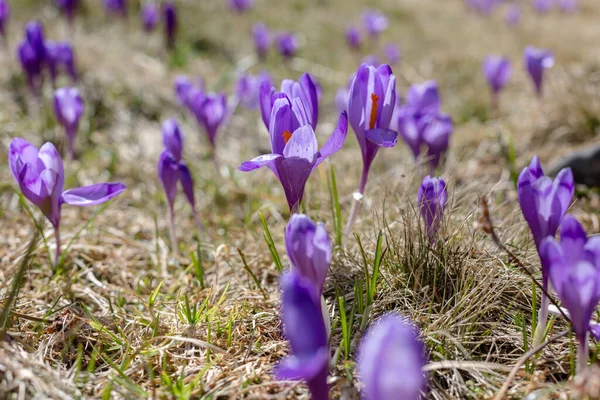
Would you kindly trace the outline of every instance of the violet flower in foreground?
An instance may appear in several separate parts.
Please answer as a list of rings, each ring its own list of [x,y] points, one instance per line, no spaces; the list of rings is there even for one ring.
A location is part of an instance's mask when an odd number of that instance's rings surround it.
[[[331,260],[332,246],[326,229],[323,223],[316,224],[307,216],[303,214],[293,214],[286,228],[285,235],[285,241],[288,256],[290,260],[292,269],[305,278],[309,279],[318,291],[321,296]]]
[[[293,34],[288,32],[282,32],[277,36],[276,40],[277,48],[281,56],[287,61],[291,60],[296,54],[298,50],[299,46],[297,37]]]
[[[389,25],[389,21],[387,17],[382,13],[378,11],[374,10],[366,10],[362,15],[363,24],[372,39],[377,38],[381,33],[387,29]]]
[[[422,369],[426,362],[424,354],[424,347],[417,337],[417,328],[398,314],[389,313],[378,320],[369,328],[360,343],[358,358],[358,373],[363,386],[362,393],[363,400],[416,400],[420,398],[420,393],[426,389],[426,380]]]
[[[541,97],[542,93],[543,75],[545,70],[551,68],[554,64],[554,56],[550,51],[533,47],[534,46],[527,46],[524,51],[524,62],[527,72],[528,72],[533,83],[538,97]]]
[[[262,23],[258,23],[253,26],[252,31],[252,35],[254,43],[255,48],[258,55],[259,59],[264,60],[268,53],[269,49],[271,45],[271,36],[270,32],[266,26]]]
[[[189,169],[182,158],[183,146],[183,135],[177,123],[174,119],[169,119],[163,123],[162,129],[163,141],[165,149],[160,156],[158,166],[158,175],[165,191],[170,211],[170,234],[172,251],[177,251],[175,228],[175,218],[174,203],[177,193],[177,184],[180,182],[186,197],[191,206],[198,229],[202,230],[202,225],[196,208],[194,192],[194,183]]]
[[[600,300],[600,237],[593,237],[588,239],[584,230],[580,224],[574,217],[567,215],[562,222],[560,232],[560,242],[558,243],[551,236],[544,239],[541,245],[540,255],[547,265],[551,281],[563,305],[569,312],[573,331],[579,342],[577,366],[577,372],[581,373],[587,367],[588,351],[588,333],[591,319]]]
[[[56,240],[56,249],[55,266],[59,263],[61,252],[61,245],[59,232],[62,204],[68,204],[78,206],[88,206],[101,204],[113,198],[125,190],[125,185],[121,183],[103,183],[71,189],[63,192],[64,180],[64,171],[63,162],[58,152],[53,144],[49,143],[44,144],[39,150],[22,138],[14,138],[9,147],[8,161],[11,172],[25,197],[40,209],[53,226]]]
[[[168,49],[173,49],[175,46],[176,36],[178,28],[178,22],[177,11],[174,3],[170,0],[166,0],[163,5],[163,14],[166,45]]]
[[[79,6],[79,0],[55,0],[57,7],[64,13],[67,18],[69,22],[72,22]]]
[[[522,213],[530,228],[542,265],[542,281],[544,289],[548,291],[549,276],[548,271],[548,266],[540,252],[540,245],[546,237],[553,237],[566,214],[574,193],[574,182],[573,175],[570,169],[564,169],[560,171],[554,181],[549,177],[545,177],[537,155],[528,167],[524,168],[519,177],[517,185],[518,198]],[[533,345],[536,346],[542,343],[546,327],[549,301],[548,297],[543,293],[538,318],[538,324],[534,336]]]
[[[147,3],[142,7],[141,14],[141,20],[143,28],[147,32],[152,32],[156,26],[159,22],[160,16],[160,9],[158,5],[154,3]]]
[[[75,149],[74,144],[79,124],[79,121],[84,111],[84,103],[77,88],[60,88],[55,92],[54,99],[54,109],[57,120],[65,129],[68,141],[68,146],[69,154],[71,159],[75,159]]]
[[[265,166],[271,169],[282,184],[291,214],[298,209],[302,200],[306,183],[311,173],[316,169],[318,165],[341,148],[346,138],[348,126],[346,113],[342,113],[338,122],[337,127],[322,148],[318,151],[318,145],[314,131],[308,120],[306,110],[300,111],[304,107],[298,98],[294,99],[299,110],[297,114],[292,105],[292,101],[283,93],[278,93],[271,112],[269,133],[271,138],[271,153],[263,155],[242,163],[237,169],[245,172],[254,170]]]
[[[356,49],[354,50],[360,49],[362,42],[362,37],[359,30],[355,27],[351,27],[345,30],[345,37],[347,45],[352,49]]]
[[[311,282],[293,270],[281,276],[282,304],[282,317],[285,335],[290,344],[292,354],[281,362],[276,368],[277,379],[288,380],[305,380],[312,395],[312,400],[329,400],[327,380],[328,367],[330,354],[327,331],[323,318],[318,290]]]
[[[443,217],[444,210],[448,201],[448,195],[445,181],[441,178],[426,176],[423,180],[418,192],[418,198],[417,202],[421,216],[425,224],[425,233],[432,244],[436,240],[439,227]]]
[[[512,67],[509,59],[501,56],[489,55],[484,58],[483,65],[483,72],[490,88],[492,95],[492,104],[495,110],[498,106],[498,97],[499,93],[506,85],[510,79],[512,74]]]
[[[8,2],[8,0],[0,0],[0,33],[4,38],[6,35],[6,28],[8,24],[8,20],[10,16],[10,6]]]

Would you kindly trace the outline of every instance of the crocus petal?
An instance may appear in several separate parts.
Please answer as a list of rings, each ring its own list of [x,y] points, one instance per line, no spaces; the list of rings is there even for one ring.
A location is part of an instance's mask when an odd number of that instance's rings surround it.
[[[291,104],[287,96],[281,97],[274,97],[275,99],[272,106],[269,129],[269,133],[271,141],[271,153],[283,155],[283,152],[286,145],[285,132],[291,133],[294,132],[296,123],[294,124],[295,117],[293,114]]]
[[[285,146],[283,153],[284,158],[298,157],[313,162],[318,151],[318,144],[312,126],[308,125],[304,125],[294,131],[291,137]]]
[[[317,89],[315,83],[309,73],[304,73],[301,77],[299,81],[304,93],[306,99],[305,104],[309,108],[310,118],[310,122],[313,128],[316,129],[319,114],[318,103]]]
[[[189,169],[186,164],[180,161],[179,168],[179,177],[184,193],[192,207],[194,210],[195,206],[194,185],[192,176]]]
[[[115,182],[117,183],[103,183],[86,186],[68,190],[63,193],[62,198],[63,202],[71,205],[80,206],[88,206],[101,204],[115,197],[125,190],[126,186],[122,183]]]
[[[347,136],[348,128],[348,121],[347,114],[344,110],[340,116],[336,129],[334,131],[322,148],[319,156],[315,164],[315,168],[328,157],[340,150],[345,142]]]
[[[310,161],[300,157],[293,157],[289,158],[281,157],[275,160],[276,175],[277,175],[282,185],[290,211],[299,206],[302,200],[305,186],[315,163],[315,161]]]
[[[560,171],[555,179],[554,184],[557,186],[556,191],[556,196],[557,196],[561,206],[561,214],[564,216],[568,210],[574,194],[574,186],[575,188],[574,178],[572,172],[570,168],[567,168]]]
[[[178,163],[173,156],[167,149],[160,154],[158,166],[158,176],[163,186],[171,210],[173,209],[173,205],[177,194],[177,184],[180,176]]]
[[[260,103],[261,115],[265,126],[269,129],[270,125],[271,111],[273,103],[272,102],[272,97],[275,92],[275,88],[273,88],[270,82],[261,82],[259,93],[260,93]]]
[[[8,162],[11,172],[15,180],[18,182],[21,168],[26,164],[29,163],[33,165],[37,165],[38,149],[22,138],[17,137],[12,140],[9,147]]]
[[[183,136],[176,120],[174,119],[169,119],[163,123],[162,129],[163,143],[165,147],[172,155],[177,162],[181,161],[183,148]]]
[[[44,169],[48,169],[57,173],[57,180],[54,188],[54,192],[55,197],[61,195],[64,185],[64,168],[62,158],[53,144],[48,142],[41,147],[38,153],[38,163],[37,167],[38,171],[42,171]]]
[[[251,160],[243,162],[238,168],[238,170],[245,172],[251,171],[260,168],[264,166],[268,166],[274,163],[278,158],[283,157],[278,154],[265,154],[267,155],[262,155],[255,158]]]
[[[388,148],[393,147],[397,144],[398,133],[390,129],[378,128],[374,129],[365,131],[366,137],[369,141],[379,146]]]
[[[301,358],[294,356],[286,357],[276,368],[276,375],[279,380],[311,380],[319,374],[327,365],[329,358],[329,350],[325,347],[318,349],[316,353],[310,355],[309,357]]]

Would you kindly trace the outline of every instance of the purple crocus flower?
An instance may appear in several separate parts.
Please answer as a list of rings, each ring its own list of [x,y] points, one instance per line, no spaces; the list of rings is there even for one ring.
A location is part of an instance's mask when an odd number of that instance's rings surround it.
[[[497,106],[498,100],[498,95],[502,88],[507,84],[511,77],[512,73],[512,67],[509,59],[505,57],[493,55],[489,55],[484,58],[483,65],[483,72],[492,93],[492,103],[495,109]]]
[[[401,51],[398,45],[394,43],[389,43],[385,46],[384,51],[385,55],[387,59],[389,65],[395,65],[399,63],[401,58]]]
[[[64,180],[64,171],[63,162],[55,146],[50,143],[45,143],[39,150],[22,138],[14,138],[10,144],[8,158],[9,167],[14,178],[19,185],[24,196],[41,210],[54,227],[55,235],[57,244],[55,261],[57,266],[60,256],[60,239],[59,230],[62,204],[68,204],[78,206],[89,206],[103,203],[115,197],[125,189],[125,185],[121,183],[103,183],[71,189],[63,192]]]
[[[216,137],[219,129],[225,120],[228,114],[226,95],[223,93],[211,93],[205,94],[201,92],[192,92],[193,96],[187,100],[190,102],[190,107],[194,114],[198,123],[203,127],[208,137],[212,149],[213,155],[215,155]]]
[[[271,45],[271,36],[270,32],[266,26],[262,23],[258,23],[253,26],[252,31],[252,35],[256,51],[258,55],[259,59],[264,60],[268,52]]]
[[[577,8],[577,0],[557,0],[558,2],[559,8],[560,8],[562,12],[569,13],[574,12]]]
[[[521,11],[520,7],[516,4],[512,4],[508,6],[508,7],[505,14],[505,19],[506,23],[510,26],[515,26],[519,24],[521,20]]]
[[[175,47],[175,43],[178,26],[178,22],[177,11],[174,2],[170,0],[166,0],[163,5],[163,17],[164,21],[165,35],[166,45],[168,49],[172,49]]]
[[[381,64],[378,57],[374,55],[370,54],[371,55],[367,55],[362,59],[361,63],[370,66],[377,67]]]
[[[580,344],[578,354],[577,372],[582,372],[587,365],[588,351],[588,333],[591,319],[600,300],[600,237],[593,237],[588,239],[584,230],[581,225],[574,217],[567,215],[562,222],[560,232],[560,243],[556,242],[551,235],[542,241],[540,252],[542,258],[546,263],[550,279],[563,305],[569,312],[573,331]]]
[[[284,94],[291,102],[294,114],[306,112],[306,118],[311,126],[316,129],[319,114],[318,95],[318,90],[316,82],[309,73],[304,73],[297,82],[290,79],[282,80],[280,92]],[[270,130],[272,110],[274,103],[281,95],[276,93],[276,89],[267,82],[262,82],[260,88],[260,99],[261,115],[267,129]],[[289,129],[291,133],[300,126],[299,123],[300,118],[294,118],[296,124]]]
[[[450,136],[453,131],[453,125],[451,117],[441,112],[441,103],[437,83],[433,81],[428,81],[424,83],[412,85],[407,94],[406,105],[399,110],[398,125],[400,134],[413,153],[416,160],[419,156],[425,147],[431,173],[437,168],[442,156],[448,150]]]
[[[418,192],[418,204],[422,218],[425,224],[426,234],[430,242],[434,242],[442,219],[444,210],[448,200],[448,196],[445,181],[441,178],[426,176],[423,180]]]
[[[127,7],[126,0],[104,0],[104,3],[107,14],[116,14],[121,16],[124,17],[127,15]]]
[[[228,0],[228,5],[231,10],[238,12],[244,12],[250,10],[253,6],[254,4],[254,0]]]
[[[288,32],[281,32],[277,37],[276,41],[278,50],[281,56],[283,56],[285,60],[289,60],[293,58],[296,54],[298,50],[299,46],[297,37],[293,34]]]
[[[321,295],[331,260],[332,246],[325,227],[322,223],[315,224],[309,217],[303,214],[294,214],[291,217],[286,229],[285,236],[286,249],[290,260],[292,269],[302,276],[310,280],[318,290],[319,295]]]
[[[74,53],[71,44],[67,42],[56,42],[48,40],[45,43],[46,62],[49,70],[52,82],[54,84],[58,76],[59,71],[62,69],[68,74],[74,83],[77,79],[77,72],[75,64]]]
[[[420,398],[420,393],[425,389],[426,380],[422,370],[426,362],[424,354],[424,347],[417,337],[417,328],[398,314],[390,313],[382,317],[370,327],[361,341],[359,348],[358,361],[358,372],[363,387],[362,392],[363,400],[389,400],[393,399],[416,400]]]
[[[297,210],[302,200],[306,183],[311,173],[316,169],[318,165],[341,148],[346,138],[348,126],[346,112],[342,113],[336,128],[319,152],[314,131],[307,117],[307,111],[299,98],[290,99],[283,93],[277,93],[273,96],[276,98],[271,112],[269,132],[271,139],[271,153],[263,155],[242,163],[238,169],[245,172],[250,171],[266,166],[271,169],[282,185],[291,212]],[[296,103],[294,108],[292,101]]]
[[[248,109],[256,109],[260,103],[260,88],[263,83],[268,86],[272,86],[272,81],[270,75],[265,70],[256,76],[246,73],[242,74],[237,81],[235,92],[242,105]]]
[[[75,155],[74,144],[79,124],[79,121],[84,111],[84,103],[77,88],[60,88],[55,92],[54,99],[54,109],[57,120],[65,129],[67,136],[69,153],[72,160]]]
[[[176,97],[179,103],[191,109],[192,100],[198,100],[198,94],[204,94],[204,82],[202,78],[198,77],[193,81],[185,75],[179,75],[175,80],[175,89]]]
[[[57,6],[66,16],[69,21],[73,20],[77,11],[77,9],[79,6],[79,0],[55,0],[55,2]]]
[[[170,229],[172,245],[172,250],[176,252],[175,221],[174,203],[177,193],[177,184],[180,182],[186,197],[191,206],[198,228],[201,229],[201,223],[196,209],[193,179],[189,169],[182,158],[183,146],[183,135],[175,119],[169,119],[163,123],[162,130],[163,142],[165,149],[160,156],[158,166],[158,175],[163,185],[169,206],[170,212]]]
[[[545,13],[549,11],[553,4],[553,0],[532,0],[532,5],[536,12],[540,13],[541,14]]]
[[[382,13],[378,11],[374,10],[366,10],[362,15],[362,20],[365,27],[371,38],[376,38],[384,31],[388,28],[389,24],[388,18]]]
[[[326,326],[323,318],[318,290],[309,279],[303,277],[293,270],[281,276],[282,302],[282,317],[285,335],[290,344],[292,355],[282,361],[276,368],[276,375],[278,379],[287,380],[306,380],[313,400],[329,400],[328,392],[327,377],[330,353]]]
[[[359,30],[355,27],[348,27],[350,28],[346,29],[345,34],[346,42],[350,48],[354,49],[358,49],[361,47],[362,41],[362,37]]]
[[[152,32],[158,23],[160,18],[160,10],[158,5],[154,3],[147,3],[142,7],[141,14],[141,20],[143,27],[146,32]]]
[[[378,68],[362,64],[357,71],[351,85],[348,106],[349,119],[361,149],[363,161],[363,171],[359,191],[362,196],[364,192],[370,167],[380,147],[393,147],[397,142],[397,132],[389,130],[391,118],[396,102],[396,79],[389,65],[382,65]]]
[[[27,40],[23,40],[18,47],[18,56],[21,66],[27,77],[28,84],[33,93],[39,93],[40,90],[43,83],[43,78],[42,74],[43,68],[43,60],[32,45]]]
[[[527,46],[524,51],[524,62],[526,69],[530,76],[534,84],[537,96],[541,97],[542,93],[543,74],[545,69],[551,68],[554,64],[554,56],[550,51],[533,47],[534,46]]]
[[[8,0],[0,0],[0,35],[5,36],[6,34],[6,27],[8,23],[8,20],[10,16],[10,6],[8,2]]]
[[[529,166],[523,169],[518,179],[517,187],[519,204],[524,217],[528,224],[532,233],[536,247],[542,263],[542,279],[543,287],[548,291],[548,266],[540,252],[540,247],[542,240],[549,236],[553,238],[568,209],[574,193],[574,181],[572,171],[568,168],[560,171],[554,181],[544,175],[539,159],[535,156]],[[534,345],[539,345],[542,341],[546,326],[549,300],[546,295],[543,295],[538,316],[538,323],[534,338]]]
[[[42,25],[39,21],[35,20],[27,23],[25,27],[25,36],[27,41],[31,46],[42,61],[42,63],[45,58],[45,39],[44,30]]]

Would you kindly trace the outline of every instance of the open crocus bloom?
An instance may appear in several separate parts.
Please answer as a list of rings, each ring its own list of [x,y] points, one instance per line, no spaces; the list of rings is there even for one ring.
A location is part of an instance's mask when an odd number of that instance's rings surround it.
[[[44,144],[39,150],[22,138],[14,138],[9,147],[9,164],[11,172],[21,189],[24,196],[39,208],[57,230],[60,224],[61,207],[64,203],[77,206],[88,206],[101,204],[111,199],[119,194],[125,189],[125,185],[121,183],[103,183],[71,189],[63,192],[64,178],[64,171],[63,162],[58,152],[53,144],[49,143]]]
[[[524,61],[526,69],[530,76],[534,84],[537,96],[541,96],[542,92],[543,76],[544,70],[551,68],[554,64],[554,58],[553,53],[547,50],[536,48],[532,46],[527,46],[524,51]]]
[[[346,112],[342,113],[338,122],[337,127],[319,152],[318,145],[313,128],[310,124],[304,108],[298,98],[295,98],[297,107],[293,108],[292,103],[285,94],[275,100],[270,119],[271,153],[263,155],[242,163],[238,169],[245,172],[250,171],[266,166],[271,169],[282,184],[290,210],[291,211],[298,207],[302,199],[306,183],[312,171],[323,161],[342,147],[346,137],[348,126]]]

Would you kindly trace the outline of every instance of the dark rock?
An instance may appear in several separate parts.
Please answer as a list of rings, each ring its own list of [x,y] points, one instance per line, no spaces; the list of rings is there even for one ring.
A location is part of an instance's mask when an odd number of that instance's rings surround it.
[[[600,144],[598,144],[583,148],[568,155],[550,167],[547,175],[556,176],[560,170],[567,167],[571,168],[573,173],[575,182],[578,184],[582,184],[591,187],[600,187]]]

